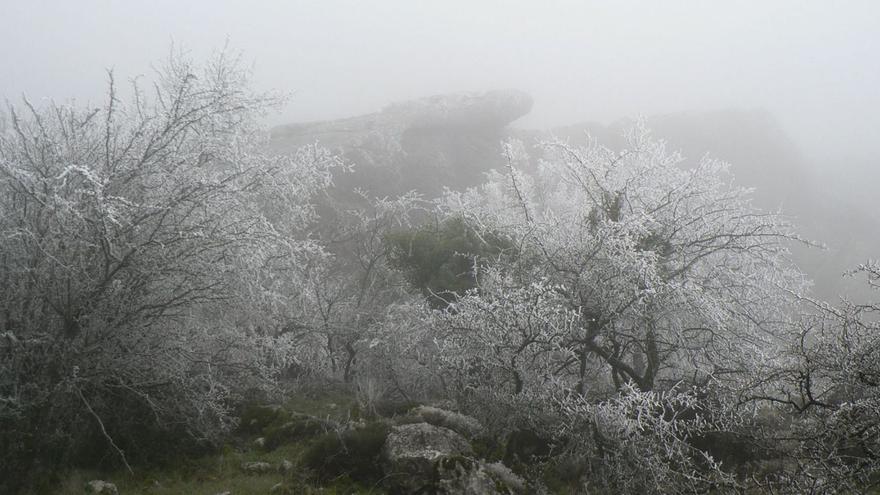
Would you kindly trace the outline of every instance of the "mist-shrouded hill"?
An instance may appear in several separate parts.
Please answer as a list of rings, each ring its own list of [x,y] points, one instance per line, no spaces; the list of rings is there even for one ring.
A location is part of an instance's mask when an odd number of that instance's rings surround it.
[[[576,144],[585,143],[588,135],[614,149],[623,145],[622,133],[632,120],[603,124],[587,122],[546,130],[512,128],[510,124],[530,111],[533,99],[520,91],[510,90],[442,95],[391,105],[376,113],[332,121],[282,125],[272,130],[271,149],[282,154],[316,141],[344,156],[354,167],[354,172],[336,176],[337,194],[342,197],[356,186],[374,196],[392,196],[415,190],[430,198],[438,196],[445,187],[460,189],[480,184],[485,172],[503,165],[500,142],[512,136],[532,145],[543,139],[558,138]],[[842,179],[837,186],[814,174],[815,168],[796,146],[772,115],[766,111],[730,109],[706,112],[690,112],[653,116],[646,119],[654,135],[667,141],[670,148],[680,150],[689,164],[706,155],[729,162],[737,184],[755,188],[755,201],[760,207],[786,213],[804,238],[827,245],[827,249],[793,247],[794,259],[815,282],[814,296],[834,301],[841,293],[860,300],[865,291],[863,282],[843,278],[842,274],[880,252],[880,221],[867,208],[841,200]]]

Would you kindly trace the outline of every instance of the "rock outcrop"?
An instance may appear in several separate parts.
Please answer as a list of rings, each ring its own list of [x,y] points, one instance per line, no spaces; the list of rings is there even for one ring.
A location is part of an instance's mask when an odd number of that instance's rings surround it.
[[[377,113],[333,121],[284,125],[273,129],[270,148],[279,153],[289,153],[306,144],[318,143],[341,155],[355,167],[353,173],[338,175],[335,179],[338,191],[347,191],[357,186],[375,196],[396,195],[414,189],[428,196],[437,196],[444,186],[465,187],[478,183],[483,172],[501,165],[500,143],[508,134],[506,126],[531,110],[532,98],[517,90],[479,92],[435,96],[391,105]]]

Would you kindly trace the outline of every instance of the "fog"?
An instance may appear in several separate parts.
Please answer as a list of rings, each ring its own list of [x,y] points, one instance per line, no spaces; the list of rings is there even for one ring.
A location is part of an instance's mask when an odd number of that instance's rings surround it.
[[[507,494],[880,493],[880,453],[880,1],[516,0],[0,0],[0,494],[236,493]]]
[[[531,94],[535,99],[534,111],[519,125],[544,127],[586,120],[607,122],[626,116],[729,107],[763,108],[772,112],[808,155],[821,159],[846,157],[852,159],[876,156],[880,123],[880,66],[875,59],[879,39],[880,5],[873,1],[823,2],[784,1],[716,2],[638,2],[408,1],[180,2],[46,1],[18,2],[4,0],[0,46],[0,95],[13,101],[25,92],[30,97],[98,99],[105,67],[127,76],[135,75],[166,54],[172,41],[200,56],[228,41],[254,63],[258,84],[295,93],[295,98],[276,122],[319,120],[372,112],[393,101],[452,91],[515,87]]]
[[[335,119],[378,111],[393,102],[450,92],[516,88],[534,97],[533,111],[512,125],[522,128],[544,129],[581,122],[612,123],[622,118],[730,109],[766,112],[798,151],[800,166],[834,201],[855,203],[865,215],[876,217],[873,184],[880,180],[876,157],[880,155],[880,69],[875,52],[880,43],[880,4],[872,1],[824,2],[785,1],[711,2],[448,1],[438,2],[394,1],[194,2],[4,1],[0,37],[0,97],[16,103],[24,93],[32,100],[76,98],[80,103],[101,100],[108,67],[125,79],[149,72],[150,65],[166,56],[173,45],[200,59],[227,43],[252,63],[257,87],[291,92],[292,100],[269,124]],[[699,148],[698,153],[719,151]]]

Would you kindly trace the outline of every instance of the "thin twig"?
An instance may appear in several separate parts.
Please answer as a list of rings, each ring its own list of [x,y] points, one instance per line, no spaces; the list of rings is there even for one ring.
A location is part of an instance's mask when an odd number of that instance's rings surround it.
[[[76,391],[88,410],[95,418],[103,434],[110,444],[116,450],[125,466],[130,474],[134,474],[133,470],[129,464],[122,449],[118,447],[112,438],[108,433],[101,419],[93,409],[82,393],[80,389],[76,387]]]

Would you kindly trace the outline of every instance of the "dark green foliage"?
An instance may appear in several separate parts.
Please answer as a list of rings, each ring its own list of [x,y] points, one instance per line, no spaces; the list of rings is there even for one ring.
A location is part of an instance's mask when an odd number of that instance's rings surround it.
[[[266,440],[265,445],[266,450],[273,450],[281,445],[320,435],[331,429],[335,426],[332,422],[321,420],[310,416],[296,414],[290,420],[280,424],[276,423],[272,424],[263,429],[263,434]]]
[[[375,405],[375,412],[381,417],[389,418],[404,415],[420,405],[417,401],[397,399],[379,399]]]
[[[3,418],[0,423],[0,493],[18,493],[27,487],[36,493],[47,492],[49,486],[56,481],[57,468],[70,461],[65,449],[71,440],[70,435],[64,432],[42,429],[39,411],[25,410],[19,418]]]
[[[482,436],[475,439],[470,443],[476,456],[489,461],[500,461],[504,455],[504,451],[503,444],[497,438],[490,436]]]
[[[54,394],[41,401],[29,401],[30,407],[21,410],[17,416],[0,417],[0,493],[53,493],[53,487],[64,470],[69,468],[122,469],[124,465],[99,425],[95,416],[79,408],[83,398],[76,394],[57,389]],[[80,393],[86,398],[115,444],[125,453],[126,459],[131,465],[160,467],[173,464],[183,457],[204,455],[215,448],[209,443],[195,439],[180,425],[159,423],[140,397],[121,390],[107,390],[101,398],[90,390],[85,389]],[[61,429],[60,424],[70,425]]]
[[[392,265],[403,271],[412,287],[421,291],[430,302],[437,307],[442,307],[456,295],[475,287],[474,260],[484,260],[497,257],[511,250],[510,243],[498,236],[479,236],[460,218],[453,218],[436,225],[424,226],[419,229],[395,232],[385,235],[385,241],[390,253],[389,258]]]
[[[333,421],[320,419],[306,414],[293,413],[281,406],[275,405],[249,405],[242,410],[239,428],[241,432],[264,437],[266,450],[273,450],[282,445],[313,437],[324,433],[336,427]]]
[[[543,437],[531,429],[523,429],[512,432],[508,438],[504,456],[504,464],[513,467],[519,464],[529,464],[547,458],[552,452],[552,442],[550,439]]]
[[[398,415],[393,418],[393,423],[398,426],[403,425],[414,424],[425,423],[425,420],[421,416],[413,414],[406,414],[404,415]]]
[[[274,425],[279,426],[287,422],[291,419],[291,414],[281,406],[273,405],[251,405],[244,408],[241,413],[239,427],[242,432],[254,434],[261,434],[266,428]]]
[[[438,475],[443,472],[449,472],[454,471],[459,467],[463,468],[464,471],[471,471],[477,464],[475,460],[465,456],[459,455],[452,455],[450,456],[445,456],[440,458],[435,465],[438,472]]]
[[[325,434],[317,439],[303,455],[303,464],[313,470],[319,479],[326,481],[341,476],[347,476],[354,480],[367,483],[373,483],[379,481],[382,477],[382,469],[380,465],[380,454],[390,430],[389,426],[383,423],[370,423],[364,427],[350,430],[340,433],[333,432]]]
[[[588,463],[583,459],[577,457],[565,456],[555,458],[548,462],[542,474],[543,481],[553,493],[578,493],[581,486],[581,481],[587,472]]]
[[[703,433],[702,435],[690,438],[688,442],[695,448],[712,456],[716,461],[720,461],[726,469],[733,469],[746,463],[767,459],[770,455],[767,449],[763,448],[747,437],[731,432],[716,431]]]

